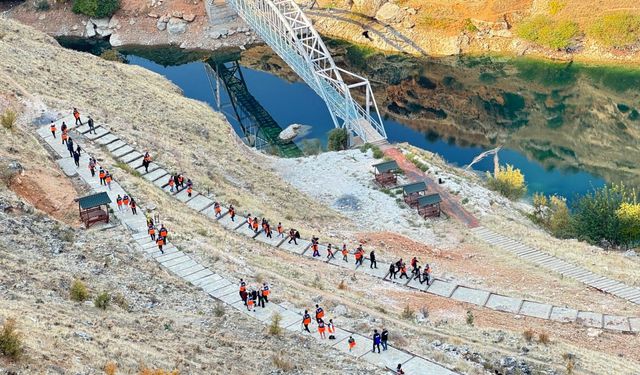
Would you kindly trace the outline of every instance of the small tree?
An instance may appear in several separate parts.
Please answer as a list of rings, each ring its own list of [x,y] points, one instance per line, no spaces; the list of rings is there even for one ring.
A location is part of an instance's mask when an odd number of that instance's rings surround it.
[[[80,280],[75,280],[72,285],[70,291],[70,299],[77,302],[82,302],[86,301],[89,297],[89,292],[85,284]]]
[[[550,215],[548,222],[548,228],[555,237],[562,238],[570,238],[573,234],[573,230],[571,221],[571,217],[565,198],[554,195],[549,198]]]
[[[527,188],[526,188],[524,176],[520,170],[512,166],[507,164],[506,167],[500,166],[493,176],[487,171],[488,184],[491,189],[497,191],[504,196],[510,199],[516,200],[522,197],[526,194]]]
[[[282,318],[280,314],[276,312],[276,313],[272,315],[271,323],[269,326],[268,331],[270,335],[277,336],[281,335],[282,331],[282,329],[280,325]]]
[[[74,13],[78,13],[88,15],[88,16],[100,18],[109,17],[115,13],[120,7],[120,0],[74,0],[73,7],[72,9]]]
[[[11,109],[7,109],[0,117],[0,123],[1,121],[3,127],[7,129],[12,129],[14,126],[16,122],[17,117],[17,113]]]
[[[94,306],[103,310],[106,310],[109,305],[111,298],[110,294],[105,291],[101,293],[94,299]]]
[[[5,321],[0,332],[0,354],[1,354],[13,360],[18,360],[23,352],[23,347],[21,334],[17,331],[15,319],[11,318],[5,319]]]
[[[617,218],[620,220],[621,227],[620,229],[622,242],[627,245],[639,242],[640,240],[640,204],[636,203],[628,203],[626,202],[621,204],[616,213]]]
[[[343,128],[335,128],[329,132],[328,139],[328,143],[327,147],[329,151],[337,151],[344,150],[348,148],[349,140],[349,135],[347,129]]]

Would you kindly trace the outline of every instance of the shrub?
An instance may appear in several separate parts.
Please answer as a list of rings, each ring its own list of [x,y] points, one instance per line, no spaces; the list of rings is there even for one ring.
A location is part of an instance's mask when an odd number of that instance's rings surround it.
[[[342,279],[338,285],[338,289],[341,290],[347,290],[348,288],[346,284],[344,279]]]
[[[303,154],[307,156],[316,155],[320,154],[322,151],[322,145],[319,139],[305,139],[301,141],[300,148],[303,150]]]
[[[578,26],[575,22],[563,20],[564,21],[554,21],[543,15],[538,15],[523,21],[516,29],[516,34],[521,38],[541,45],[550,48],[558,50],[567,48],[570,44],[572,39],[578,34],[579,30]]]
[[[520,198],[526,194],[526,188],[524,176],[519,169],[515,168],[511,165],[507,165],[505,167],[500,166],[498,171],[495,172],[493,177],[489,172],[487,172],[488,184],[491,189],[497,191],[504,196],[510,199],[515,200]]]
[[[5,321],[0,332],[0,354],[14,360],[18,360],[23,352],[22,335],[17,331],[16,322],[12,317],[5,320]]]
[[[560,0],[550,0],[548,4],[549,14],[553,16],[554,15],[555,15],[562,10],[565,6],[566,5],[564,1]]]
[[[35,5],[35,9],[38,11],[48,11],[50,8],[51,7],[48,1],[46,0],[38,0]]]
[[[568,238],[573,236],[573,231],[570,213],[565,199],[555,195],[549,199],[550,214],[548,224],[548,228],[553,235],[559,238]]]
[[[272,315],[271,323],[268,328],[268,333],[273,336],[279,336],[282,332],[282,328],[280,325],[282,318],[282,316],[278,313],[274,313],[276,314]]]
[[[360,149],[363,153],[370,149],[371,149],[373,153],[373,157],[377,159],[380,159],[384,157],[384,153],[382,151],[378,146],[369,144],[370,143],[365,143]]]
[[[406,305],[403,310],[401,314],[402,319],[411,320],[415,319],[415,314],[412,308],[408,305]]]
[[[105,60],[110,61],[125,63],[127,61],[123,55],[118,51],[114,49],[107,49],[100,54],[100,57]]]
[[[89,292],[85,284],[80,280],[75,280],[72,285],[70,291],[70,299],[77,302],[82,302],[86,301],[89,297]]]
[[[225,315],[225,310],[224,305],[220,303],[216,303],[213,309],[213,312],[214,316],[219,317],[221,317]]]
[[[349,135],[347,129],[343,128],[335,128],[329,132],[328,139],[327,149],[330,151],[338,151],[347,149],[349,145]]]
[[[104,370],[105,374],[108,375],[116,375],[117,371],[117,364],[113,362],[109,362],[105,365]]]
[[[73,7],[72,9],[74,13],[79,13],[93,17],[101,18],[108,17],[112,15],[119,9],[120,5],[120,0],[74,0]]]
[[[272,360],[274,366],[284,372],[288,372],[293,370],[294,369],[294,365],[287,359],[287,355],[286,356],[283,352],[276,354],[273,355]]]
[[[473,33],[478,31],[478,28],[472,23],[471,19],[468,18],[464,20],[464,24],[463,28],[465,31]]]
[[[546,332],[542,332],[538,334],[538,341],[543,344],[546,345],[547,345],[550,343],[550,339],[548,333]]]
[[[635,203],[637,200],[637,195],[635,191],[626,187],[622,184],[618,185],[614,184],[609,186],[605,186],[581,197],[574,203],[572,221],[573,227],[578,238],[592,243],[597,244],[605,240],[615,246],[624,243],[626,239],[623,234],[623,223],[618,215],[618,211],[624,203]]]
[[[103,291],[103,292],[97,295],[94,300],[94,306],[103,310],[106,310],[110,302],[111,297],[109,293],[105,291]]]
[[[466,323],[471,326],[475,325],[474,324],[474,319],[475,319],[473,314],[471,310],[468,310],[466,316]]]
[[[117,293],[112,298],[114,303],[118,306],[125,311],[130,311],[130,306],[127,300],[123,294],[119,293]]]
[[[7,109],[0,117],[0,123],[1,121],[3,127],[7,129],[12,129],[14,126],[16,122],[17,118],[17,113],[11,109]]]
[[[534,329],[528,328],[523,331],[523,335],[524,339],[528,342],[531,342],[533,339],[535,335]]]
[[[619,12],[601,16],[598,20],[597,19],[587,31],[587,35],[591,37],[604,46],[609,47],[624,47],[636,43],[640,38],[640,15],[634,15],[624,12]]]
[[[424,172],[428,171],[429,167],[424,163],[415,155],[411,153],[407,153],[409,154],[406,154],[407,159],[413,163],[417,168]]]
[[[634,202],[632,203],[626,202],[621,204],[616,211],[616,215],[619,220],[621,225],[620,232],[621,241],[625,244],[632,244],[640,241],[640,204]]]

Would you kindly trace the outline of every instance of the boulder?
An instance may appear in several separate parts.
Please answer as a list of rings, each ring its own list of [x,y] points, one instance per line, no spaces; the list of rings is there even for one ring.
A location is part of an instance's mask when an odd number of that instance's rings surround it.
[[[116,16],[112,16],[108,23],[108,27],[112,29],[116,28],[119,24],[120,23],[118,18]]]
[[[109,28],[110,18],[91,18],[89,21],[95,25],[97,29],[98,28]]]
[[[164,31],[167,27],[167,22],[165,22],[161,19],[159,19],[156,24],[157,29],[161,31]]]
[[[183,14],[183,19],[188,22],[193,22],[195,20],[196,16],[195,14],[185,14],[184,16]]]
[[[172,35],[177,35],[185,33],[187,28],[187,23],[183,20],[179,18],[172,17],[167,24],[167,31]]]
[[[90,21],[86,23],[85,30],[86,37],[91,38],[96,36],[95,25]]]
[[[153,13],[148,13],[148,17],[155,18],[155,19],[159,18],[159,15],[158,14],[151,12]]]
[[[385,3],[377,12],[375,15],[376,19],[382,22],[389,23],[397,23],[402,22],[406,15],[406,12],[397,5],[393,3]]]
[[[363,14],[369,17],[375,16],[378,11],[388,0],[353,0],[352,11]]]
[[[291,124],[286,128],[279,134],[279,138],[282,140],[288,141],[292,140],[299,135],[298,134],[298,133],[302,126],[303,125],[297,124]]]
[[[183,16],[183,12],[178,11],[174,11],[173,13],[172,11],[172,17],[178,18],[182,18]]]
[[[104,37],[110,36],[113,32],[113,30],[108,28],[96,28],[96,32],[99,36]]]
[[[123,43],[120,37],[117,33],[114,33],[110,36],[109,41],[110,45],[114,47],[118,47],[123,45]]]

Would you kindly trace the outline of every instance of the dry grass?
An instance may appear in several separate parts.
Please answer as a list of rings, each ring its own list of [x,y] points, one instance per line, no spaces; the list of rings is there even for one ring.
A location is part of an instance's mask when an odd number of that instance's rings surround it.
[[[284,372],[289,372],[295,369],[295,367],[291,361],[286,358],[288,357],[285,353],[279,352],[281,353],[275,354],[272,357],[272,362],[274,366],[278,369],[283,371]]]
[[[105,365],[104,370],[105,374],[108,375],[116,375],[118,370],[117,364],[114,362],[109,362]]]
[[[538,341],[543,344],[547,346],[550,342],[550,338],[548,333],[546,332],[540,332],[538,335]]]
[[[0,116],[0,122],[4,128],[9,129],[13,129],[16,123],[17,118],[17,114],[14,110],[10,109],[8,109],[1,115]]]
[[[280,325],[282,318],[280,314],[276,312],[276,313],[272,315],[271,323],[268,328],[268,333],[273,336],[278,336],[282,334],[282,328]]]
[[[19,360],[23,352],[22,334],[17,329],[17,324],[15,318],[7,318],[0,330],[0,354],[14,361]]]
[[[528,342],[532,342],[533,338],[535,337],[535,333],[533,329],[529,328],[528,328],[523,331],[523,338]]]

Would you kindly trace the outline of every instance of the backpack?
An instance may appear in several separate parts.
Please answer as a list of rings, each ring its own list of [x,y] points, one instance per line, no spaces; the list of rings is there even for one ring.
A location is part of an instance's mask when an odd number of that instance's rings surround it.
[[[298,239],[300,239],[300,233],[297,231],[296,230],[295,237]]]
[[[334,335],[329,335],[328,338],[330,340],[335,340],[336,339]]]

